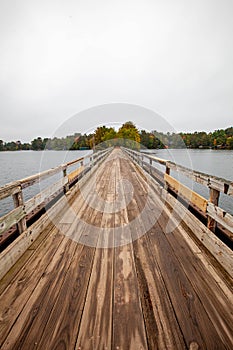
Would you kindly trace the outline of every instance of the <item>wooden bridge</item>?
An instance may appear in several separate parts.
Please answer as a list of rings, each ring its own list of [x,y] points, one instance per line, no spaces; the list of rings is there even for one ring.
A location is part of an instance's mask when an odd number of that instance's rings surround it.
[[[1,251],[0,262],[0,349],[106,349],[193,349],[233,349],[232,241],[233,229],[233,217],[218,207],[219,194],[233,195],[233,182],[190,170],[171,162],[130,150],[114,148],[101,151],[0,188],[0,200],[12,195],[15,209],[0,218]],[[178,172],[210,188],[210,198],[207,200],[179,182],[172,174]],[[23,198],[24,189],[54,176],[61,173],[61,178],[26,202]]]

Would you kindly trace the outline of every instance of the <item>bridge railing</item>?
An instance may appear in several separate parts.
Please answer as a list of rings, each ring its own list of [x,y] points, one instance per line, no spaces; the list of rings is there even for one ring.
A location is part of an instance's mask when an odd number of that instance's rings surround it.
[[[73,185],[77,182],[95,165],[101,161],[107,156],[112,149],[102,150],[60,165],[56,167],[28,177],[20,180],[11,182],[0,188],[0,201],[8,197],[12,197],[14,208],[4,215],[0,217],[0,247],[13,235],[17,236],[25,231],[34,217],[46,207],[51,205],[63,195],[67,193]],[[25,189],[45,180],[49,180],[50,184],[28,200],[24,202],[24,189]],[[54,179],[54,175],[61,177],[58,181]]]
[[[194,170],[188,168],[177,164],[174,162],[129,149],[123,148],[124,151],[130,156],[133,161],[137,163],[159,182],[166,190],[171,191],[188,202],[188,203],[207,216],[207,227],[215,233],[217,223],[219,224],[228,231],[228,238],[233,239],[233,216],[218,206],[221,192],[229,196],[233,196],[233,182],[228,180]],[[183,175],[197,183],[206,186],[209,190],[209,197],[208,200],[183,184],[175,178],[171,176],[171,170]],[[162,171],[155,166],[157,165],[164,166],[164,171]]]

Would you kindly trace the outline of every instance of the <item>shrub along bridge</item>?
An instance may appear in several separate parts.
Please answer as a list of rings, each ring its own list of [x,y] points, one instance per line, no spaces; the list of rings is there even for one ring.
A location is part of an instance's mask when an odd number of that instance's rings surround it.
[[[233,217],[218,206],[220,193],[233,196],[233,182],[188,169],[175,163],[123,148],[103,150],[33,176],[8,184],[0,189],[0,199],[13,196],[14,209],[0,218],[0,349],[7,349],[153,349],[233,349],[232,258]],[[181,174],[209,188],[210,196],[207,200],[177,180],[173,173]],[[23,194],[25,188],[49,180],[50,184],[29,200],[24,202]],[[60,175],[59,180],[53,181],[56,174]]]

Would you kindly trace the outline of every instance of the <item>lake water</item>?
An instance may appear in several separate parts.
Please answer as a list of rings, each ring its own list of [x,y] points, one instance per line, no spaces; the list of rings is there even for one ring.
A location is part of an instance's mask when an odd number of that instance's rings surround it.
[[[18,152],[0,152],[0,187],[12,181],[20,179],[57,166],[64,163],[91,153],[92,151],[22,151]],[[179,150],[166,150],[154,150],[155,156],[176,162],[189,168],[210,174],[233,181],[233,151],[217,150],[189,150],[185,149]],[[208,189],[198,184],[193,183],[179,175],[180,182],[181,181],[208,199]],[[233,214],[233,199],[221,193],[220,202],[220,206],[224,209]],[[4,215],[9,209],[13,208],[12,200],[10,198],[0,201],[0,216]],[[24,190],[24,199],[26,200],[41,190],[41,185],[36,185]],[[165,170],[162,166],[160,170]]]
[[[41,172],[65,163],[92,153],[92,151],[89,150],[85,151],[29,151],[7,152],[0,152],[0,187],[12,181],[18,180]],[[39,184],[36,184],[23,190],[24,200],[27,200],[33,196],[49,184],[58,180],[63,174],[55,175],[50,179],[44,181]],[[11,198],[7,198],[0,201],[0,217],[13,208],[13,202]]]

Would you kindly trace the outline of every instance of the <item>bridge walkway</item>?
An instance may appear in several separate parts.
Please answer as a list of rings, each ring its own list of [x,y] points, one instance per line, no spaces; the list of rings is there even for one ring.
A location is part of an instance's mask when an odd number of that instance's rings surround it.
[[[110,155],[100,166],[95,176],[91,177],[68,203],[70,209],[62,212],[46,226],[38,238],[0,282],[0,345],[1,349],[123,349],[233,349],[232,318],[233,313],[231,281],[228,275],[202,245],[193,240],[191,231],[182,221],[175,225],[171,218],[171,209],[161,201],[136,165],[119,149],[114,149]]]

